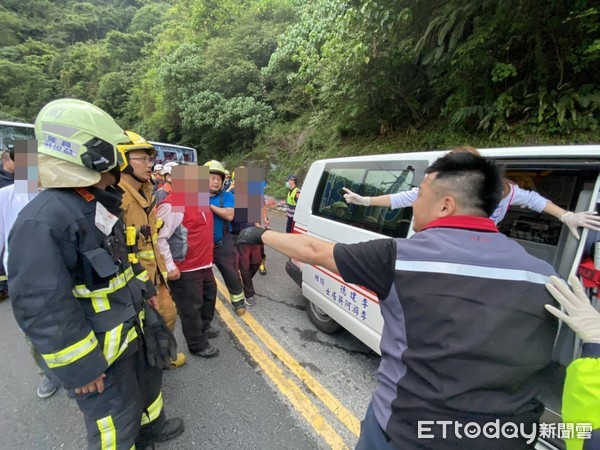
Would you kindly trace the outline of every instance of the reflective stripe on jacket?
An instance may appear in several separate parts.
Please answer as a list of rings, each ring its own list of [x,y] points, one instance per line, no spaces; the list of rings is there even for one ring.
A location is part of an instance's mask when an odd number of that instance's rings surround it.
[[[141,192],[137,191],[126,180],[121,179],[119,186],[123,192],[122,205],[123,213],[123,218],[126,227],[131,226],[135,227],[138,235],[137,244],[137,256],[141,264],[148,272],[148,277],[156,285],[166,282],[162,274],[166,272],[166,265],[157,245],[157,236],[158,232],[156,224],[156,202],[153,197],[153,187],[151,183],[144,183],[141,188]],[[146,238],[138,232],[142,226],[150,226],[150,237]]]
[[[90,187],[81,194],[72,189],[46,189],[24,208],[16,221],[9,238],[9,285],[14,314],[18,324],[65,387],[71,389],[85,385],[103,373],[109,365],[126,352],[135,350],[136,326],[144,299],[155,294],[154,286],[147,279],[147,271],[139,264],[130,265],[127,258],[123,222],[118,218],[111,228],[107,228],[108,236],[96,226],[97,204],[101,204],[116,217],[120,215],[120,196],[116,191],[108,192]]]

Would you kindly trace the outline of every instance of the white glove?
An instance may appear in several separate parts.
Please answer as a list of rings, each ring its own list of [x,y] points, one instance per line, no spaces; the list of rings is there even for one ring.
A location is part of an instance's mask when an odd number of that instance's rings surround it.
[[[545,305],[545,309],[567,324],[580,338],[585,343],[600,343],[600,313],[591,304],[580,282],[575,276],[571,275],[568,280],[572,286],[573,290],[571,291],[564,281],[555,276],[550,277],[551,283],[546,284],[546,287],[555,299],[561,304],[565,311],[564,313],[551,305]]]
[[[343,190],[347,192],[344,194],[344,198],[347,203],[351,204],[355,204],[363,206],[370,206],[370,197],[364,197],[359,195],[344,187]]]
[[[562,215],[559,220],[565,224],[576,239],[581,239],[577,229],[579,227],[588,228],[596,231],[600,231],[600,218],[595,211],[576,212],[568,212]]]

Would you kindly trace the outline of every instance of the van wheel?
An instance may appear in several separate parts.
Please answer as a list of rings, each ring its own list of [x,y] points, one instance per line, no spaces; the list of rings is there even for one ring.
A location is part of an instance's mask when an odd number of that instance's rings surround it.
[[[317,329],[324,333],[328,334],[332,334],[340,330],[342,327],[329,316],[311,302],[307,300],[308,305],[307,312],[308,316],[310,320]]]

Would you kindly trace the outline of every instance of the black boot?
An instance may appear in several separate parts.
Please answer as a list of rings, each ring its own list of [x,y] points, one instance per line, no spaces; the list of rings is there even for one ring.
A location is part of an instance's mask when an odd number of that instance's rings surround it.
[[[145,449],[153,444],[170,440],[178,436],[184,432],[184,424],[182,418],[172,418],[167,420],[163,420],[158,423],[142,426],[136,440],[136,449]]]

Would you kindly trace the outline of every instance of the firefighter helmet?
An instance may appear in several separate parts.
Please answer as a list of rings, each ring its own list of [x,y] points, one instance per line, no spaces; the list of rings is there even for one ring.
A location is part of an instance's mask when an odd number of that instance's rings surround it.
[[[214,173],[219,174],[222,178],[224,181],[226,174],[225,170],[223,166],[220,162],[215,160],[212,160],[207,162],[203,165],[209,168],[209,173]]]
[[[130,143],[122,144],[117,146],[119,163],[121,172],[126,171],[127,167],[130,167],[127,155],[130,151],[141,150],[146,151],[149,157],[154,157],[157,153],[154,147],[145,139],[141,136],[131,131],[124,131],[130,139]]]
[[[90,103],[75,99],[61,99],[50,102],[42,108],[35,121],[35,133],[38,144],[40,180],[43,187],[80,187],[93,185],[100,180],[100,174],[117,168],[117,146],[131,140],[109,114]]]

